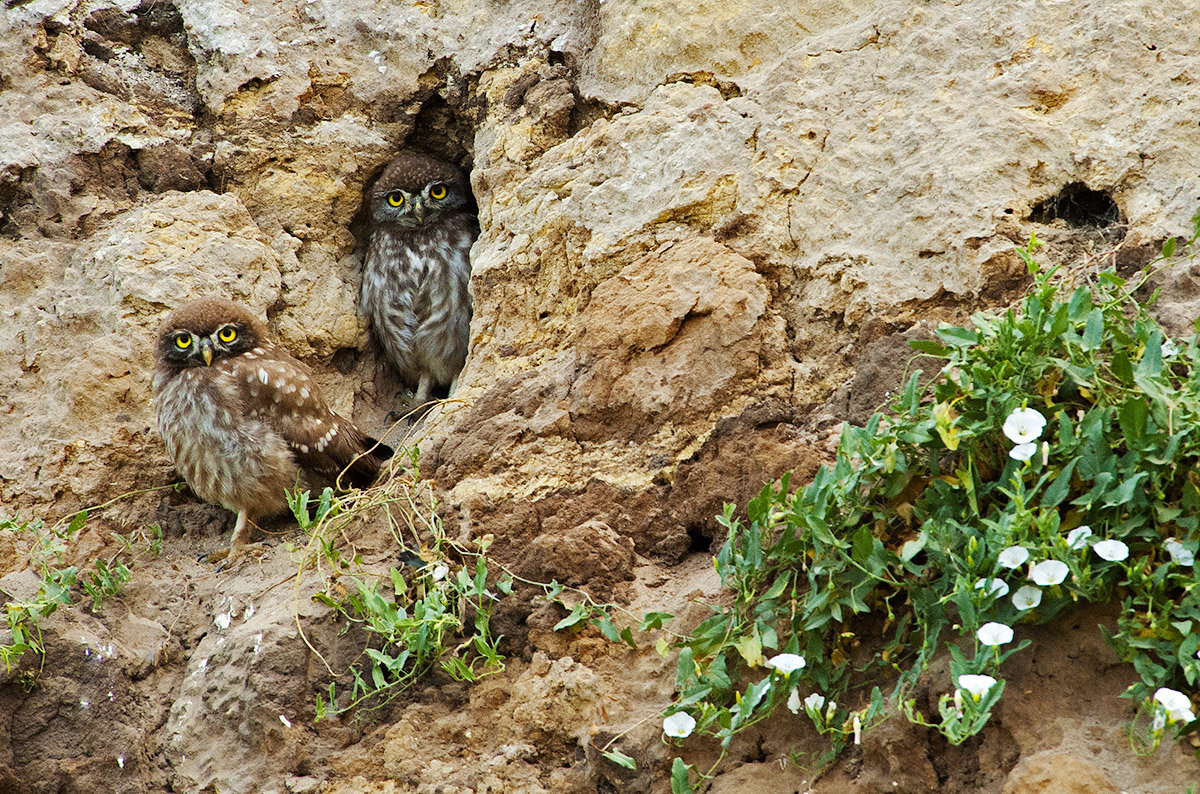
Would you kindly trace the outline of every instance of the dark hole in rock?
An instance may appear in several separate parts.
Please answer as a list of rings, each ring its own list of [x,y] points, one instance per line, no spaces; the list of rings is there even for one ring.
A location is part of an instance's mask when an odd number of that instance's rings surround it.
[[[1039,223],[1049,223],[1060,218],[1069,226],[1079,228],[1105,228],[1122,222],[1120,209],[1107,192],[1094,190],[1079,182],[1065,185],[1059,193],[1035,206],[1030,213],[1030,220]]]

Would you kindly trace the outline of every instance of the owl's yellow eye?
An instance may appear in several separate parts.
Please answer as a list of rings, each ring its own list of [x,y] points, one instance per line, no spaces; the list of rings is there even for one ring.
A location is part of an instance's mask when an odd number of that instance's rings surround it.
[[[232,343],[237,337],[237,331],[232,325],[226,325],[218,331],[218,337],[221,342],[226,343]]]
[[[393,207],[399,207],[403,205],[405,200],[403,194],[396,192],[388,194],[386,198],[389,205]]]
[[[444,199],[447,194],[447,189],[445,185],[441,184],[435,184],[430,190],[430,195],[433,199],[438,200]]]
[[[175,336],[174,343],[177,349],[183,351],[188,349],[192,344],[192,340],[191,336],[185,333],[180,333]]]

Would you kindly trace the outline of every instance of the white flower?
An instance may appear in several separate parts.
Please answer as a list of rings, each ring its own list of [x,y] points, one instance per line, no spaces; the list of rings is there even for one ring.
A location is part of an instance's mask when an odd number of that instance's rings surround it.
[[[969,693],[973,698],[977,700],[987,693],[998,681],[994,678],[987,675],[966,674],[958,676],[958,684],[959,688]]]
[[[664,718],[663,723],[663,730],[669,736],[676,738],[685,738],[691,734],[696,725],[696,721],[690,714],[681,711]]]
[[[790,653],[782,653],[774,656],[765,662],[766,667],[775,669],[783,675],[787,675],[796,670],[802,669],[806,663],[804,657]]]
[[[1015,445],[1008,453],[1011,458],[1023,462],[1029,461],[1037,451],[1037,444],[1032,443],[1024,443]]]
[[[1025,548],[1021,546],[1010,546],[1001,551],[998,557],[998,563],[1005,568],[1014,569],[1025,563],[1029,556],[1029,551]]]
[[[806,710],[814,720],[822,717],[821,712],[822,707],[824,707],[824,713],[823,717],[827,721],[832,719],[836,711],[837,703],[831,700],[827,701],[825,697],[818,693],[814,692],[809,695],[804,699],[803,703]]]
[[[1090,527],[1086,525],[1082,525],[1070,531],[1066,537],[1067,545],[1074,550],[1079,550],[1085,548],[1087,544],[1087,540],[1092,534]]]
[[[1107,539],[1098,542],[1093,545],[1093,550],[1103,559],[1110,561],[1118,561],[1125,560],[1129,555],[1129,548],[1124,542],[1117,540]]]
[[[793,714],[798,714],[801,706],[801,700],[797,690],[794,686],[790,691],[786,706]],[[807,706],[807,699],[805,703]]]
[[[1169,358],[1178,354],[1179,350],[1178,346],[1171,338],[1167,337],[1161,342],[1161,355],[1165,358]]]
[[[1039,588],[1029,585],[1024,585],[1013,594],[1012,601],[1017,610],[1023,611],[1037,607],[1041,603],[1042,597],[1042,592]]]
[[[1009,586],[1004,580],[997,578],[979,579],[974,586],[977,589],[982,589],[998,598],[1003,597],[1009,593]]]
[[[1059,584],[1064,581],[1069,571],[1068,565],[1058,560],[1045,560],[1034,565],[1029,574],[1029,578],[1037,584],[1044,586],[1051,586]]]
[[[1036,441],[1040,436],[1046,424],[1046,418],[1034,408],[1020,408],[1014,410],[1005,420],[1002,427],[1004,435],[1015,444],[1025,444]]]
[[[1158,689],[1154,695],[1154,700],[1164,708],[1170,720],[1175,721],[1189,722],[1195,719],[1190,698],[1179,691],[1164,687]]]
[[[444,563],[440,563],[434,566],[430,574],[432,581],[440,581],[446,576],[449,571],[448,565]]]
[[[1164,549],[1168,552],[1175,563],[1184,566],[1192,566],[1194,563],[1194,553],[1187,548],[1174,537],[1166,539],[1163,543]]]
[[[982,644],[990,646],[996,646],[1005,644],[1012,641],[1014,635],[1011,627],[997,622],[989,622],[981,626],[977,632],[977,638]]]

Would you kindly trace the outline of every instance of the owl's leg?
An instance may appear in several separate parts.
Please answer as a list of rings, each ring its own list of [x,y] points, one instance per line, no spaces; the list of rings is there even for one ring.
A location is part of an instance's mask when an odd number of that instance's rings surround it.
[[[252,531],[246,510],[239,510],[230,543],[230,549],[226,561],[226,565],[232,564],[242,552],[246,546],[250,545],[249,539]]]
[[[433,379],[429,374],[422,374],[420,378],[415,397],[415,403],[418,407],[424,405],[430,401],[433,387],[434,386]]]
[[[220,563],[218,571],[226,569],[236,561],[247,547],[253,545],[249,541],[251,533],[251,523],[245,510],[238,512],[229,548],[213,552],[205,557],[211,563]]]

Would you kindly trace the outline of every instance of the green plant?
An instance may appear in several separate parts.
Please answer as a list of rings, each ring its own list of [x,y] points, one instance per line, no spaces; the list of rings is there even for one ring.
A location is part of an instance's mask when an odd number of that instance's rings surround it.
[[[312,597],[334,609],[349,627],[358,625],[369,637],[361,663],[350,669],[350,691],[339,694],[336,681],[331,681],[327,694],[317,697],[316,720],[369,703],[377,707],[389,702],[436,666],[454,679],[471,681],[504,670],[504,660],[496,648],[500,638],[491,636],[490,619],[492,604],[511,589],[511,576],[497,576],[489,589],[489,567],[486,553],[492,539],[488,535],[467,548],[446,538],[429,485],[418,477],[415,449],[410,456],[407,475],[395,471],[385,482],[369,490],[337,494],[326,488],[311,512],[309,492],[293,493],[288,500],[302,528],[310,534],[311,560],[322,572],[323,589]],[[357,555],[342,554],[341,531],[353,520],[367,515],[388,521],[402,564],[380,570],[365,566]]]
[[[1200,538],[1196,515],[1200,502],[1200,344],[1195,336],[1172,341],[1146,311],[1156,298],[1136,299],[1151,270],[1131,282],[1109,271],[1066,293],[1055,271],[1042,270],[1033,258],[1038,239],[1019,251],[1035,281],[1030,295],[1011,311],[973,315],[971,329],[942,325],[936,341],[912,343],[922,353],[945,362],[929,388],[914,373],[888,413],[875,414],[864,427],[845,427],[834,463],[819,470],[811,483],[793,492],[787,476],[748,503],[744,522],[729,505],[719,519],[729,534],[714,563],[732,602],[719,607],[687,637],[677,641],[677,701],[667,713],[690,715],[678,739],[695,732],[712,735],[727,749],[733,737],[784,704],[831,738],[834,752],[898,710],[959,744],[982,729],[1003,692],[1002,663],[1029,643],[1013,643],[1013,625],[1045,622],[1079,602],[1120,600],[1122,608],[1115,632],[1104,632],[1120,659],[1131,662],[1138,677],[1127,692],[1150,717],[1137,733],[1141,747],[1155,747],[1168,727],[1189,732],[1196,726],[1188,698],[1172,688],[1200,684],[1200,584],[1192,565]],[[951,680],[928,683],[944,688],[937,717],[928,722],[908,695],[936,653],[949,649]],[[696,771],[676,759],[672,787],[685,791]],[[861,690],[867,680],[886,681],[886,689]],[[1174,255],[1177,243],[1169,241],[1163,257]],[[1191,241],[1200,239],[1200,214]]]
[[[77,567],[66,565],[64,557],[86,523],[90,511],[85,509],[57,522],[48,529],[40,519],[29,522],[0,516],[0,531],[17,533],[30,539],[29,561],[40,578],[38,592],[26,600],[10,599],[4,606],[11,641],[0,644],[0,660],[9,671],[29,650],[44,655],[40,619],[51,616],[59,607],[73,603],[73,590],[77,583],[92,600],[92,610],[99,611],[105,598],[118,594],[130,576],[130,565],[136,556],[135,543],[145,543],[156,556],[162,549],[162,529],[156,525],[146,532],[135,531],[126,536],[112,533],[122,549],[107,560],[97,559],[94,567],[81,582]],[[36,682],[37,674],[22,679],[28,687]],[[105,508],[110,502],[92,510]]]

